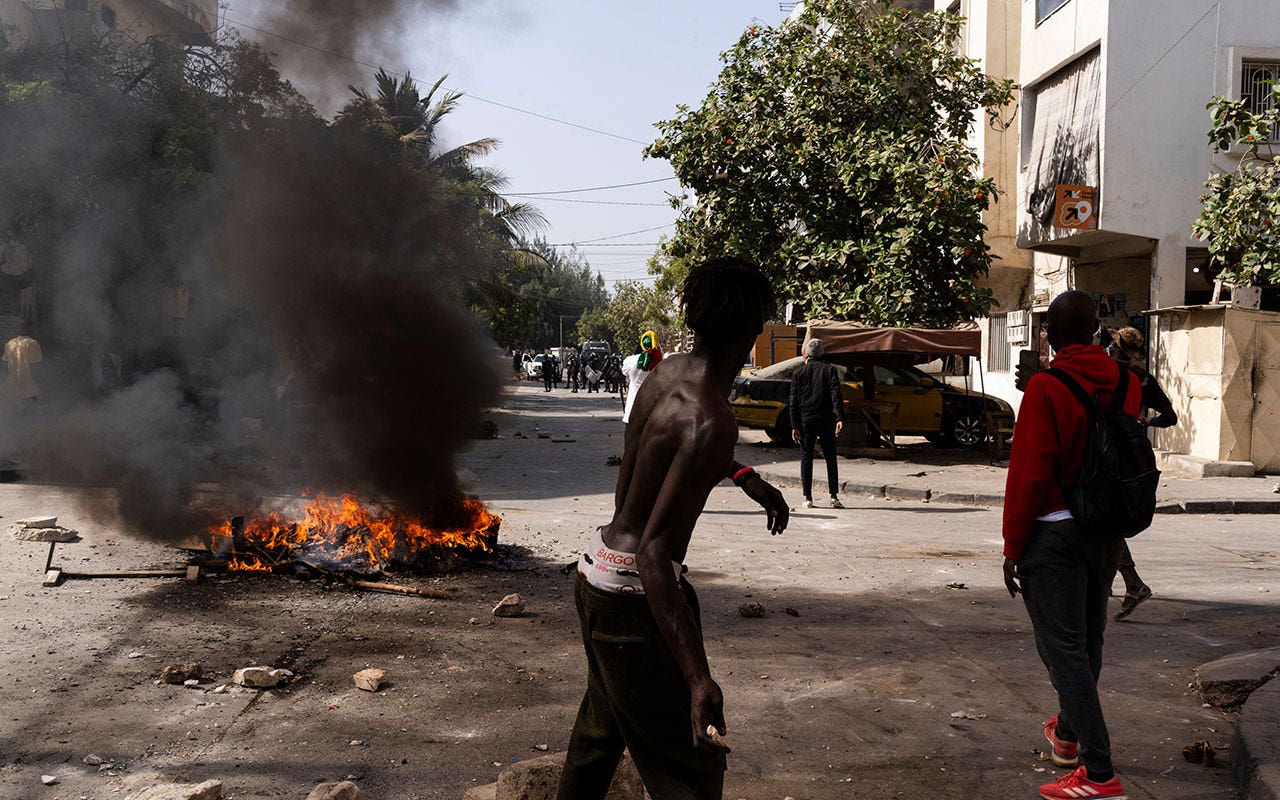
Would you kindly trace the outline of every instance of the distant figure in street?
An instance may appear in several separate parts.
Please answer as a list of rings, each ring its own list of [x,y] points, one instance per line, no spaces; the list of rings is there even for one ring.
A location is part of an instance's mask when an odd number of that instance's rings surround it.
[[[512,367],[514,376],[518,381],[521,377],[522,365],[522,353],[517,349],[513,354],[512,359]]]
[[[566,360],[566,389],[570,389],[572,393],[579,393],[580,354],[577,349],[571,349]]]
[[[1043,734],[1051,745],[1053,763],[1065,767],[1081,766],[1056,781],[1039,787],[1040,797],[1049,800],[1079,799],[1112,800],[1126,796],[1112,764],[1110,741],[1097,690],[1110,589],[1123,548],[1124,539],[1079,524],[1068,509],[1067,494],[1079,481],[1091,427],[1091,413],[1065,381],[1047,371],[1029,378],[1016,425],[1007,477],[1003,522],[1005,585],[1013,598],[1021,591],[1034,631],[1038,651],[1058,695],[1060,712],[1043,723]],[[1057,356],[1050,365],[1078,384],[1084,392],[1137,417],[1142,394],[1101,347],[1092,344],[1098,325],[1096,306],[1089,294],[1070,290],[1055,299],[1048,310],[1048,340]]]
[[[558,800],[600,800],[605,797],[624,747],[630,751],[650,796],[662,800],[721,800],[728,751],[722,692],[711,676],[704,648],[698,600],[682,569],[694,527],[714,486],[728,477],[764,508],[771,533],[782,533],[789,517],[782,493],[733,460],[739,430],[726,402],[733,381],[772,306],[772,290],[755,265],[727,257],[700,264],[692,270],[682,289],[686,320],[696,337],[692,352],[651,375],[634,405],[617,483],[615,515],[610,523],[594,532],[579,562],[574,591],[588,663],[587,687],[570,740],[558,792]]]
[[[816,444],[821,444],[826,465],[832,508],[844,508],[838,496],[839,489],[836,438],[843,429],[843,402],[838,374],[834,366],[823,361],[824,346],[822,340],[810,339],[805,346],[805,361],[792,375],[789,404],[793,438],[801,448],[801,480],[805,508],[812,508],[813,464]]]
[[[1145,361],[1145,338],[1135,327],[1126,327],[1110,332],[1112,340],[1106,351],[1122,366],[1127,368],[1138,377],[1141,386],[1142,410],[1139,416],[1140,422],[1147,428],[1162,428],[1174,426],[1179,418],[1167,395],[1148,371],[1137,362]],[[1140,578],[1126,540],[1118,569],[1124,581],[1126,589],[1120,610],[1115,615],[1115,620],[1122,620],[1134,612],[1137,606],[1152,596],[1152,589]]]
[[[622,363],[621,371],[628,385],[622,420],[624,424],[624,437],[636,396],[638,390],[650,373],[662,360],[663,354],[659,346],[656,333],[652,331],[646,331],[641,338],[641,352],[628,357]]]
[[[554,379],[554,371],[553,356],[548,352],[544,352],[542,363],[542,376],[544,384],[544,392],[551,392]]]

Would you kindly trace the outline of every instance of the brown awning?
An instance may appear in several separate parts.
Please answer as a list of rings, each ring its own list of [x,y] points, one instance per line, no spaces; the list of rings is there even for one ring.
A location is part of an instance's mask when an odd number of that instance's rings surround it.
[[[981,332],[976,326],[960,329],[894,328],[872,328],[855,323],[814,320],[809,322],[807,338],[816,338],[822,341],[826,355],[865,353],[941,356],[957,355],[977,357],[981,355]]]

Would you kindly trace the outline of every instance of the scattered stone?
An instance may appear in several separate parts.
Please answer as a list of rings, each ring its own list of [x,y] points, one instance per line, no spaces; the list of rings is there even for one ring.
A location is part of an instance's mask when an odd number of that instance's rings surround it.
[[[480,625],[480,620],[476,617],[471,617],[468,621],[468,625]]]
[[[33,529],[50,528],[57,527],[57,516],[38,516],[17,520],[16,525],[23,528]]]
[[[354,674],[353,679],[355,686],[359,689],[370,692],[376,692],[380,689],[385,677],[384,670],[373,668],[366,668]]]
[[[606,460],[606,466],[616,467],[621,466],[622,462],[622,458],[617,455],[609,455]]]
[[[784,607],[783,611],[788,615],[796,618],[800,617],[799,611],[793,608],[789,607]]]
[[[273,688],[293,677],[293,673],[285,669],[276,669],[265,666],[252,666],[236,670],[233,676],[233,682],[239,685],[254,688]]]
[[[355,783],[348,781],[333,783],[321,783],[307,796],[307,800],[365,800],[366,796]]]
[[[962,582],[950,582],[946,584],[946,588],[952,589],[963,590],[968,589],[967,585]]]
[[[354,739],[349,742],[349,746],[355,747],[357,746],[361,746],[364,744],[363,740]]]
[[[502,598],[494,608],[492,614],[496,617],[517,617],[522,616],[525,612],[526,608],[523,600],[518,593],[512,593]]]
[[[535,745],[533,749],[539,751],[545,752],[549,750],[549,745],[545,743],[540,743]]]
[[[538,439],[552,439],[552,434],[548,432],[540,432],[536,434]]]
[[[162,671],[161,680],[169,684],[182,684],[193,679],[199,679],[203,674],[202,665],[198,662],[180,662],[165,667]]]
[[[50,786],[58,783],[58,777],[51,775],[41,775],[41,781],[43,785]]]
[[[200,685],[200,680],[192,678],[194,679],[189,679],[183,682],[183,685],[188,688],[197,687]]]
[[[1207,768],[1215,766],[1216,757],[1215,750],[1209,741],[1204,741],[1194,742],[1185,746],[1182,751],[1184,759],[1191,763],[1198,763]]]
[[[1205,702],[1218,707],[1233,707],[1243,703],[1253,691],[1280,673],[1280,646],[1261,650],[1250,651],[1231,655],[1200,666],[1195,671],[1195,686]]]
[[[480,423],[478,434],[478,438],[482,440],[490,440],[497,439],[498,435],[498,424],[492,420],[485,420]]]
[[[517,762],[509,766],[500,773],[496,786],[495,797],[504,800],[538,800],[555,797],[566,754],[559,753]],[[605,800],[642,800],[646,797],[643,784],[629,753],[624,753]]]
[[[55,542],[60,543],[69,543],[79,541],[80,537],[77,531],[59,527],[29,527],[13,526],[9,530],[13,538],[20,541],[47,543]]]
[[[494,783],[468,789],[462,796],[462,800],[496,800],[497,783]]]
[[[131,659],[135,659],[144,657],[144,654],[140,652],[135,651],[128,654],[127,658]]]
[[[746,602],[739,605],[738,610],[739,614],[745,618],[761,618],[765,617],[767,612],[766,608],[763,604],[756,602]]]
[[[982,720],[987,718],[989,714],[983,713],[976,713],[961,710],[961,711],[952,712],[950,716],[955,719]]]
[[[160,784],[146,788],[140,792],[128,796],[125,800],[223,800],[223,785],[221,781],[210,780],[199,784],[180,784],[176,783]]]
[[[104,763],[104,760],[100,757],[94,754],[87,754],[82,760],[83,763],[90,766],[98,766]]]
[[[213,689],[211,693],[218,694],[222,694],[227,692],[228,688],[227,684],[220,684]]]

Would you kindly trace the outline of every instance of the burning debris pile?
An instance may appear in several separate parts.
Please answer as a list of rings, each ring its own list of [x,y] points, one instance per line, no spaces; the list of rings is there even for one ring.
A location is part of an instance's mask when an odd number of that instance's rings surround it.
[[[333,497],[319,495],[306,505],[299,520],[290,520],[280,513],[233,517],[213,528],[209,535],[209,548],[216,558],[226,558],[229,571],[290,572],[303,578],[317,575],[372,576],[405,572],[428,573],[451,571],[494,553],[501,518],[490,513],[484,503],[472,497],[463,498],[452,524],[432,526],[417,518],[369,508],[352,495]]]

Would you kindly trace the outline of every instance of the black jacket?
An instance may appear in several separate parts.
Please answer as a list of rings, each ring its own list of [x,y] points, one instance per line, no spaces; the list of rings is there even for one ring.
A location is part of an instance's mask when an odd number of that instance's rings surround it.
[[[833,424],[838,421],[843,421],[843,403],[837,371],[833,365],[814,359],[809,359],[794,372],[792,376],[789,405],[793,429],[801,429],[803,424]]]

